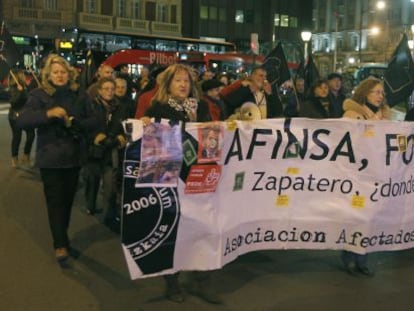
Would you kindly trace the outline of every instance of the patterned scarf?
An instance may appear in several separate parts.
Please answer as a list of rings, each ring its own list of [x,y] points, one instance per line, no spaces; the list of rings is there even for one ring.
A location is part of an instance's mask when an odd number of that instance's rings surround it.
[[[170,97],[168,100],[168,105],[169,105],[177,111],[184,111],[188,117],[191,122],[193,122],[197,121],[197,113],[198,103],[196,99],[194,98],[186,98],[183,102],[179,102],[175,99]]]

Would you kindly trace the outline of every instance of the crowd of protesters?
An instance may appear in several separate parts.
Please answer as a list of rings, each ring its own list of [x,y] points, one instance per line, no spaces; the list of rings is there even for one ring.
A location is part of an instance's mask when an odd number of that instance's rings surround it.
[[[11,102],[9,121],[12,133],[11,152],[12,166],[30,162],[30,156],[36,130],[37,142],[35,166],[40,170],[56,260],[63,263],[70,255],[70,240],[68,233],[73,202],[80,177],[83,181],[86,213],[92,216],[103,210],[103,223],[114,231],[119,232],[120,216],[121,170],[124,149],[127,141],[121,122],[129,118],[138,118],[148,122],[148,117],[164,118],[186,122],[223,121],[233,116],[247,103],[256,105],[259,119],[293,117],[320,118],[337,118],[346,117],[367,120],[385,120],[390,118],[390,110],[385,102],[383,81],[370,77],[360,83],[351,98],[346,97],[340,73],[332,73],[324,79],[319,79],[306,89],[303,77],[295,77],[289,91],[283,96],[268,83],[266,70],[262,67],[255,67],[248,76],[235,80],[224,74],[217,75],[207,70],[201,73],[186,65],[176,64],[168,67],[144,68],[138,81],[134,82],[128,72],[128,66],[122,66],[118,72],[108,65],[103,65],[98,69],[95,82],[83,93],[79,92],[78,73],[62,57],[52,54],[45,61],[37,87],[29,92],[21,71],[14,71],[10,78]],[[373,275],[373,270],[367,266],[367,257],[344,251],[341,257],[346,271],[352,274]],[[202,290],[200,295],[208,302],[221,303],[210,282],[210,274],[197,274]],[[165,277],[167,288],[167,298],[176,302],[184,301],[177,274]],[[22,158],[18,154],[23,130],[27,134]],[[99,208],[97,199],[103,186],[103,206]]]

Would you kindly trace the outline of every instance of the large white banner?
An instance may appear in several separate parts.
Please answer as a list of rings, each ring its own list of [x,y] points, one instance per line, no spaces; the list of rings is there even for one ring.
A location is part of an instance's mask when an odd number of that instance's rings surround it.
[[[183,130],[180,125],[169,125],[173,134],[166,134],[165,126],[159,135],[166,137],[177,137],[177,127],[182,131],[182,165],[179,173],[175,164],[175,183],[161,183],[167,171],[165,145],[161,143],[159,161],[148,171],[155,184],[137,182],[140,169],[140,154],[145,152],[142,123],[137,120],[128,120],[126,128],[132,140],[127,149],[124,167],[124,186],[122,244],[132,279],[184,270],[201,270],[218,269],[245,253],[265,249],[344,249],[359,253],[410,248],[414,246],[414,208],[412,198],[414,193],[413,164],[413,143],[414,125],[407,122],[384,121],[376,122],[341,119],[315,120],[299,119],[272,119],[248,122],[188,123]]]

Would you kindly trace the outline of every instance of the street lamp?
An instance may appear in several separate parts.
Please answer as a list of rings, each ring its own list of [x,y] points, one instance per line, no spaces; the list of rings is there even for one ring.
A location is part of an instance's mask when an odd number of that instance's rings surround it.
[[[377,1],[376,6],[379,10],[384,10],[386,6],[386,2],[384,1]]]
[[[304,55],[305,63],[307,62],[308,54],[307,52],[308,48],[308,42],[311,40],[312,34],[310,31],[302,31],[301,34],[301,38],[304,43]]]

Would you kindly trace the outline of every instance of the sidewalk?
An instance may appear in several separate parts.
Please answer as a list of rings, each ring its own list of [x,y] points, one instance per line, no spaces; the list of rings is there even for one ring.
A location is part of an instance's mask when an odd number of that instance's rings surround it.
[[[8,110],[10,106],[11,105],[7,102],[0,101],[0,112],[3,112],[4,110],[7,111],[8,111]]]

